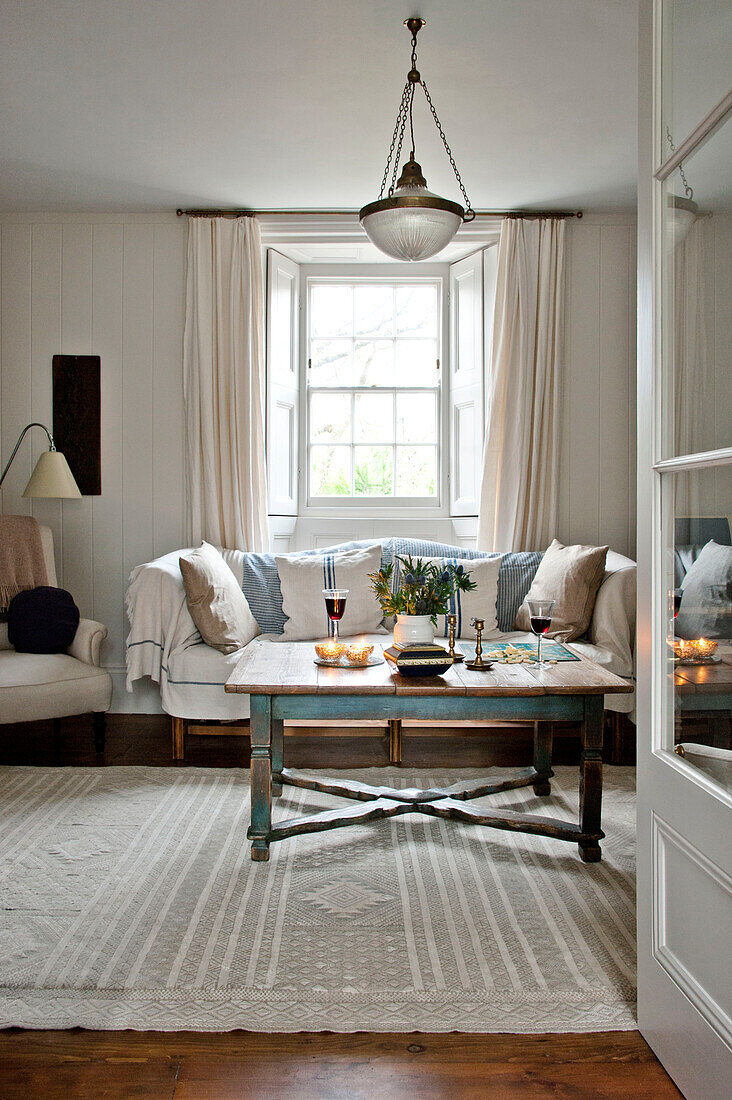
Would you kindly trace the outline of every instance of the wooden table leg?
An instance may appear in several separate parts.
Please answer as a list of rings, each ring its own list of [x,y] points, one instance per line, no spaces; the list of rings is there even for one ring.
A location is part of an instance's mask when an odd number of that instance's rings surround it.
[[[534,742],[533,765],[539,776],[533,784],[534,793],[538,796],[545,796],[551,793],[550,779],[553,774],[551,767],[553,740],[553,726],[547,722],[535,721],[534,726]]]
[[[284,744],[284,721],[281,719],[271,718],[271,748],[272,770],[275,777],[278,777],[282,771],[284,764],[283,758]],[[272,797],[279,797],[282,792],[282,782],[277,778],[273,778],[271,787]]]
[[[269,838],[271,826],[272,706],[272,697],[265,695],[251,695],[250,700],[251,773],[251,823],[247,835],[252,840],[251,849],[251,858],[255,861],[267,861],[269,857]]]
[[[389,762],[392,764],[401,764],[402,760],[402,719],[389,719]]]
[[[584,697],[584,718],[582,728],[582,745],[580,765],[580,826],[583,833],[601,833],[602,769],[602,750],[604,727],[604,699],[602,695]],[[596,862],[601,860],[601,852],[599,840],[580,842],[578,846],[581,859],[586,862]]]

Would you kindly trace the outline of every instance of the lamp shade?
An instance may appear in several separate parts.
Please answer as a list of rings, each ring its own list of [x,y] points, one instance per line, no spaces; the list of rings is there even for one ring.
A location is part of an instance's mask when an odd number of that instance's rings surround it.
[[[23,494],[24,497],[54,498],[80,498],[81,494],[63,453],[53,450],[49,450],[42,453],[39,458]]]
[[[666,221],[665,222],[667,243],[674,249],[683,242],[697,219],[698,213],[698,206],[694,201],[675,195],[667,195]]]
[[[464,211],[462,207],[429,191],[419,165],[410,157],[396,188],[388,197],[368,204],[360,212],[359,219],[368,237],[379,250],[396,259],[404,261],[425,260],[441,251],[454,237],[463,221]]]

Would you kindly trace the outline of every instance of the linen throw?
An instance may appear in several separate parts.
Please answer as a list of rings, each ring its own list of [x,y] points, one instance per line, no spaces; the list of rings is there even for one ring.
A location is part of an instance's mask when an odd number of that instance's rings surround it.
[[[537,550],[547,545],[555,534],[558,502],[558,442],[560,366],[564,293],[565,224],[559,219],[505,219],[502,224],[499,249],[491,367],[488,377],[487,428],[485,441],[477,542],[477,548],[490,551]]]
[[[32,516],[6,515],[0,517],[0,621],[6,621],[8,606],[12,598],[20,591],[48,585],[49,581],[38,522]]]
[[[193,218],[189,220],[184,357],[184,391],[186,446],[186,515],[188,543],[199,543],[204,539],[214,544],[243,550],[262,551],[269,547],[265,452],[265,410],[264,293],[259,228],[254,218]]]

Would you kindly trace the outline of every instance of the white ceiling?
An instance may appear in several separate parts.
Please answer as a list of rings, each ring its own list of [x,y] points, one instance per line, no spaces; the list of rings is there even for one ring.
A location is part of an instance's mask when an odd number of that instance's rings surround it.
[[[0,0],[0,211],[158,211],[190,206],[355,209],[376,197],[409,60],[409,35],[400,22],[417,12],[428,22],[419,39],[419,67],[431,92],[474,207],[481,209],[531,208],[631,209],[635,204],[636,150],[636,0],[370,0],[115,0]],[[416,112],[417,153],[431,188],[458,200],[459,193],[423,102]]]

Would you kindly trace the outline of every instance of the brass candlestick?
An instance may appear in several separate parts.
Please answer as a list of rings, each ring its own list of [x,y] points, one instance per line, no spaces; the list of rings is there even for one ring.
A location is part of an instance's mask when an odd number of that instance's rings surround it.
[[[472,620],[472,624],[475,628],[476,632],[476,640],[475,657],[473,661],[465,661],[466,667],[478,671],[487,671],[491,669],[493,663],[484,661],[482,655],[482,634],[484,627],[484,620],[480,618],[476,618]]]
[[[456,614],[450,613],[447,617],[447,621],[449,630],[448,637],[448,652],[454,663],[463,662],[465,655],[455,649],[455,634],[457,618]]]

